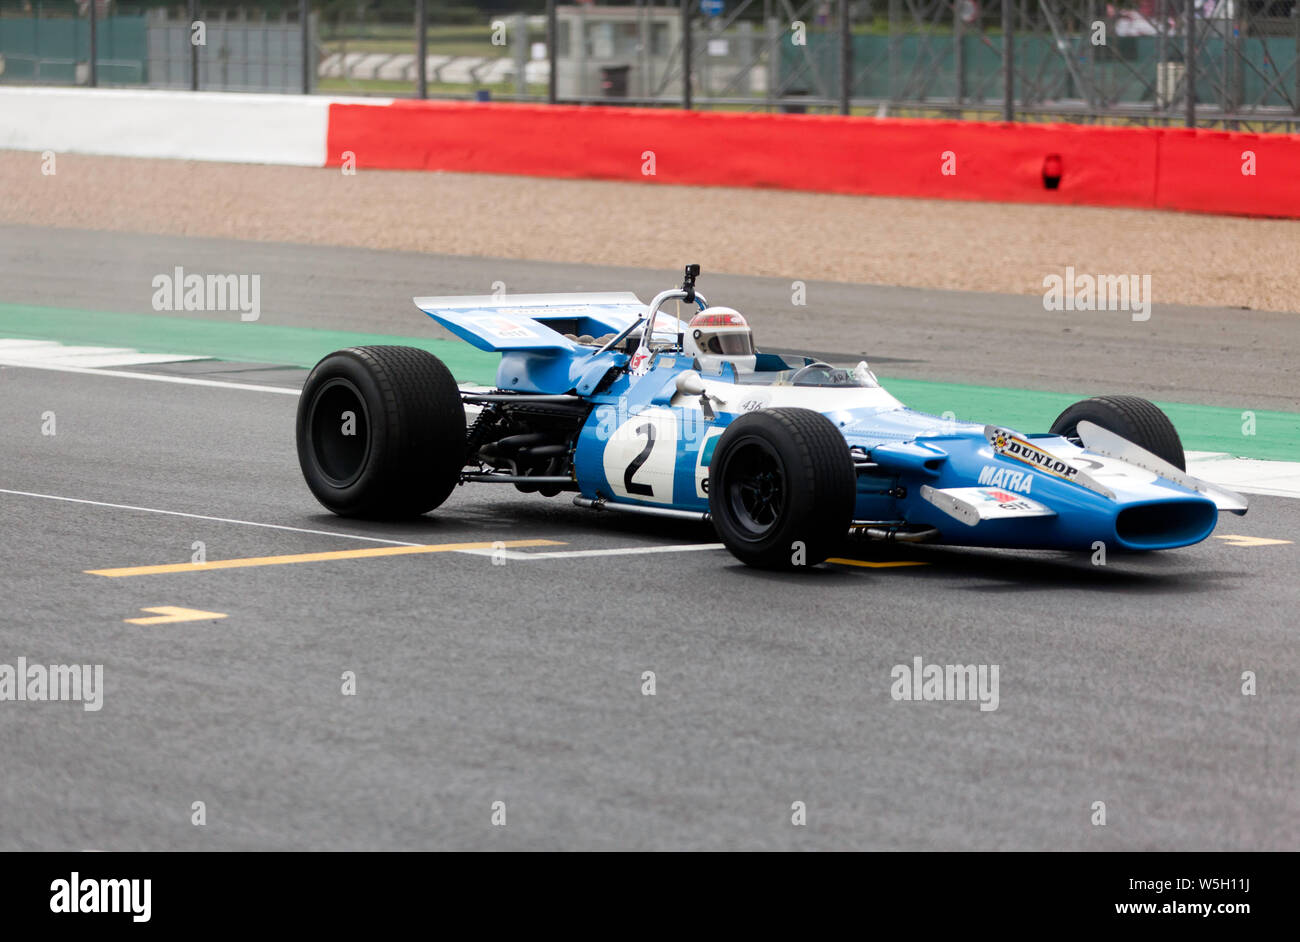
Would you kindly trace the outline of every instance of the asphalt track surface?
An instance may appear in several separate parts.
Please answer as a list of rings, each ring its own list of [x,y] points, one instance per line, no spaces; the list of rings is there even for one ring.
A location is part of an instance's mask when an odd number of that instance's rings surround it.
[[[1300,653],[1295,642],[1300,595],[1296,544],[1211,539],[1191,549],[1091,563],[1086,555],[846,546],[846,559],[911,566],[835,565],[788,577],[753,572],[714,548],[709,528],[597,514],[511,489],[460,488],[442,509],[413,524],[354,523],[327,515],[302,485],[292,439],[296,396],[7,367],[0,371],[0,663],[103,663],[106,689],[99,713],[68,703],[0,703],[0,849],[500,848],[1023,849],[1294,849],[1300,839]],[[409,334],[408,295],[488,291],[497,262],[167,239],[142,262],[146,237],[63,234],[68,256],[56,266],[31,230],[19,234],[34,256],[19,263],[18,235],[8,231],[0,289],[13,302],[125,310],[134,270],[242,270],[227,252],[260,253],[264,270],[294,276],[291,297],[263,304],[280,321]],[[890,697],[892,666],[924,662],[1000,665],[999,709],[983,713],[974,702],[897,702]],[[208,561],[380,548],[355,536],[428,546],[534,541],[504,561],[459,550],[107,577],[86,570],[190,562],[194,540],[205,542]],[[929,377],[992,383],[1017,313],[1007,299],[970,297],[966,317],[989,320],[986,342],[965,351],[980,368],[959,376],[955,356],[927,371],[921,333],[889,349]],[[1148,357],[1139,366],[1097,359],[1127,391],[1176,388],[1184,402],[1243,392],[1227,380],[1214,389],[1178,384],[1198,373]],[[520,263],[529,290],[632,288],[647,296],[664,278],[646,271],[615,284],[617,272]],[[1225,517],[1217,533],[1293,541],[1300,527],[1297,501],[1256,496],[1246,518]],[[927,305],[961,310],[961,296],[839,285],[846,298],[866,297],[899,324]],[[227,617],[145,627],[125,622],[158,605],[198,609]],[[204,364],[204,375],[293,387],[303,374]],[[842,350],[834,332],[857,308],[833,307],[815,339]],[[1258,315],[1262,325],[1294,348],[1295,329]],[[728,285],[759,298],[773,286],[737,277]],[[1242,671],[1257,672],[1258,695],[1242,696]],[[792,802],[807,804],[807,826],[791,826]],[[192,802],[206,802],[207,825],[191,824]],[[44,412],[57,414],[57,435],[39,434]],[[506,802],[507,826],[492,826],[493,802]],[[356,672],[356,696],[341,695],[343,672]],[[1107,826],[1092,825],[1095,801],[1106,802]],[[643,696],[643,672],[656,672],[656,695]],[[1273,388],[1277,408],[1296,391]],[[1042,356],[1068,358],[1044,339]]]

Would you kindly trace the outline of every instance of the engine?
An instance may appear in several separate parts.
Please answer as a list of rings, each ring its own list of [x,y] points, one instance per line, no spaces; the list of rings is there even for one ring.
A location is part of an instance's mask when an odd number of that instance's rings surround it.
[[[497,472],[526,477],[572,477],[572,456],[578,434],[592,409],[589,403],[524,402],[516,403],[492,402],[485,405],[469,430],[467,440],[469,460]],[[554,496],[565,490],[577,490],[576,483],[570,486],[553,483],[538,484],[516,483],[521,492]]]

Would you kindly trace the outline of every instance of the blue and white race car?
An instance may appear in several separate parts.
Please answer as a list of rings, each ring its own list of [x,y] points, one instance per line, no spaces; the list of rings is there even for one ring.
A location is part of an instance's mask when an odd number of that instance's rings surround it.
[[[1181,439],[1165,414],[1148,401],[1128,396],[1089,398],[1066,409],[1046,433],[1025,434],[1002,426],[952,421],[908,409],[882,388],[864,361],[853,368],[757,352],[745,317],[731,308],[711,307],[694,286],[700,267],[691,265],[681,287],[659,293],[648,306],[631,293],[416,298],[417,306],[468,344],[502,354],[494,389],[463,389],[432,353],[410,347],[368,346],[333,352],[315,367],[304,386],[297,417],[297,450],[308,487],[324,506],[340,515],[380,518],[416,517],[440,506],[459,484],[504,484],[550,497],[569,491],[578,507],[712,522],[726,548],[748,565],[780,569],[812,565],[833,556],[851,532],[874,539],[1015,548],[1158,550],[1195,544],[1211,534],[1220,511],[1247,512],[1244,497],[1187,475]],[[669,301],[689,306],[687,322],[662,309]]]

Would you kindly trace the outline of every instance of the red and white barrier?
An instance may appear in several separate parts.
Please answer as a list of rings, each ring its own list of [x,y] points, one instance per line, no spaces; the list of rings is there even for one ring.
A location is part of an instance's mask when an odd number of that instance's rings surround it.
[[[1263,135],[1196,130],[730,113],[590,106],[555,106],[210,93],[52,89],[0,89],[0,148],[338,167],[350,159],[364,169],[441,170],[681,184],[762,187],[867,195],[1163,209],[1243,215],[1300,218],[1300,135]]]

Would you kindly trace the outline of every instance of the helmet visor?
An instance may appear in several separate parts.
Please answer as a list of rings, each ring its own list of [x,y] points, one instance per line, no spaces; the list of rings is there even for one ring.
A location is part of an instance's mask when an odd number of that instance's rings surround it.
[[[707,342],[703,346],[708,352],[718,355],[728,355],[735,356],[750,355],[754,352],[751,333],[747,331],[737,331],[735,332],[719,333],[707,338]]]

